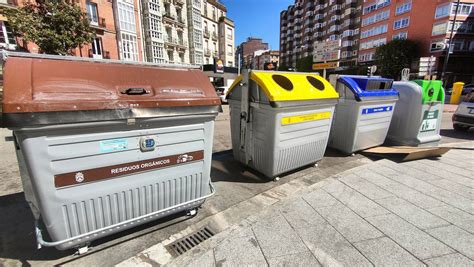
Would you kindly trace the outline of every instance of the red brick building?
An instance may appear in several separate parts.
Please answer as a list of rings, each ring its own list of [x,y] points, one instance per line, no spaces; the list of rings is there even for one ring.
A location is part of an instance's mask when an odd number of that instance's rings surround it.
[[[236,62],[241,65],[242,68],[251,68],[254,55],[254,51],[255,52],[259,50],[266,50],[270,49],[268,43],[264,43],[260,38],[249,37],[246,41],[242,43],[237,47],[236,56]],[[238,58],[240,54],[240,63],[239,63]]]
[[[133,61],[142,61],[143,57],[140,25],[139,0],[77,0],[76,2],[87,15],[90,21],[91,27],[95,30],[96,36],[91,44],[87,44],[72,51],[74,55],[99,59],[117,59]],[[6,19],[1,17],[0,26],[0,47],[10,50],[15,50],[18,46],[32,53],[38,53],[38,47],[32,43],[25,43],[14,37]],[[24,2],[12,0],[4,1],[0,0],[0,5],[4,8],[16,8]]]
[[[359,64],[371,64],[377,47],[395,39],[410,39],[419,43],[419,52],[421,57],[436,56],[438,74],[440,76],[447,51],[448,43],[456,8],[456,0],[368,0],[363,3],[358,59]],[[462,0],[459,8],[453,35],[453,44],[448,67],[448,72],[460,79],[459,74],[464,73],[468,82],[474,72],[474,68],[472,63],[474,59],[474,0]]]

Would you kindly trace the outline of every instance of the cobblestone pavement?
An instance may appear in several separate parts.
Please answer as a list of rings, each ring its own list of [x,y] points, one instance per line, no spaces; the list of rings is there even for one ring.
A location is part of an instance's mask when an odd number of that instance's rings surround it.
[[[453,149],[439,159],[429,159],[400,163],[384,159],[337,174],[304,190],[299,194],[278,203],[262,211],[260,215],[248,218],[238,225],[218,234],[168,264],[172,266],[239,266],[243,265],[264,266],[321,266],[424,266],[474,266],[474,149],[474,141],[467,144],[470,149]],[[135,265],[150,266],[155,262],[144,253],[119,264],[123,266]]]

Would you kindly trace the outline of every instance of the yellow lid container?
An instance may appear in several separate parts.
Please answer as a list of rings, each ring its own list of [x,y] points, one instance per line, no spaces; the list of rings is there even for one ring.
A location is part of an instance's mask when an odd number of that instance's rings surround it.
[[[271,102],[294,101],[324,99],[338,99],[339,95],[331,84],[327,80],[316,74],[311,73],[281,72],[259,71],[251,71],[249,75],[249,79],[254,80],[263,91]],[[227,95],[242,81],[243,77],[241,74],[234,82],[228,90]]]

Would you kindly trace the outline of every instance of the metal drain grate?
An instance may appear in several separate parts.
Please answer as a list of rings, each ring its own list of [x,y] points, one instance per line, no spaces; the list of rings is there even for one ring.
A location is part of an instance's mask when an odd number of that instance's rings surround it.
[[[176,255],[177,256],[181,255],[190,250],[201,243],[215,235],[213,231],[208,227],[205,227],[189,235],[177,240],[170,244],[166,246],[167,250],[171,253]]]

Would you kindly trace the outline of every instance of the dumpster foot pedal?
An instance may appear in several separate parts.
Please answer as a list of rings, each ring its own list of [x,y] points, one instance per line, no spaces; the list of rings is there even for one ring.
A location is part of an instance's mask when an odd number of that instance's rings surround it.
[[[197,208],[193,209],[192,209],[188,211],[187,211],[186,215],[191,217],[196,215],[197,213]]]
[[[210,228],[206,226],[206,227],[200,229],[191,234],[179,239],[168,245],[166,247],[168,251],[176,256],[181,255],[190,250],[201,243],[215,235],[215,233]]]
[[[88,252],[89,251],[89,247],[87,246],[82,247],[78,248],[78,255],[82,255]]]

